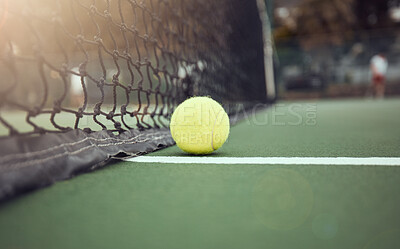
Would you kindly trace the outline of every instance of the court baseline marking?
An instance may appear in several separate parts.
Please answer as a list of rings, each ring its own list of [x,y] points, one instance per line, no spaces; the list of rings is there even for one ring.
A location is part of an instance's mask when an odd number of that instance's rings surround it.
[[[196,156],[141,156],[125,159],[125,161],[147,163],[185,164],[252,164],[275,165],[342,165],[387,166],[400,166],[400,157],[368,157],[364,158],[358,157],[218,157]]]

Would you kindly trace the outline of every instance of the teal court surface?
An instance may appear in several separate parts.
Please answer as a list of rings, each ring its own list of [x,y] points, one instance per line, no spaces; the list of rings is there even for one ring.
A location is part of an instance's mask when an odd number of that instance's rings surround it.
[[[400,99],[377,100],[349,99],[300,102],[281,102],[263,112],[247,113],[247,118],[232,127],[229,139],[221,149],[206,157],[190,157],[175,146],[128,161],[114,163],[100,170],[85,174],[21,196],[0,205],[0,248],[8,249],[25,248],[263,248],[366,248],[400,248]]]

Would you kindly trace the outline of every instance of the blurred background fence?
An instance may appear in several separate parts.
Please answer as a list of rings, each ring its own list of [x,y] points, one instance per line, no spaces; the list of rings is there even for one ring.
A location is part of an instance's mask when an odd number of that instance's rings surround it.
[[[387,75],[386,95],[400,95],[400,0],[277,0],[273,2],[274,24],[274,35],[277,54],[275,59],[277,80],[280,96],[284,98],[322,97],[367,96],[371,82],[370,63],[371,57],[378,53],[382,52],[386,55],[389,65]]]

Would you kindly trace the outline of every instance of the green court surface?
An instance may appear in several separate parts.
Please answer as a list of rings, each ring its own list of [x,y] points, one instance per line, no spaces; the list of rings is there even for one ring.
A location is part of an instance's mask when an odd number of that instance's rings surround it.
[[[121,162],[19,197],[0,206],[0,248],[181,248],[269,248],[400,248],[400,167],[395,166],[313,165],[285,165],[173,164]],[[299,102],[282,102],[255,115],[250,112],[246,113],[249,118],[232,127],[228,142],[211,157],[400,157],[400,99],[390,99],[377,101],[361,99]],[[187,156],[175,146],[150,154],[150,156]]]

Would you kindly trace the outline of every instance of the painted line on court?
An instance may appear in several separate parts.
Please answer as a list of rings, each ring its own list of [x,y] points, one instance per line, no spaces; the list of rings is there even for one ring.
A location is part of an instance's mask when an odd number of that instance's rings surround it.
[[[217,157],[195,156],[190,157],[162,156],[140,156],[138,157],[130,158],[124,160],[132,162],[153,163],[182,164],[252,164],[275,165],[364,165],[387,166],[400,166],[400,157],[371,157],[367,158],[347,157]]]

